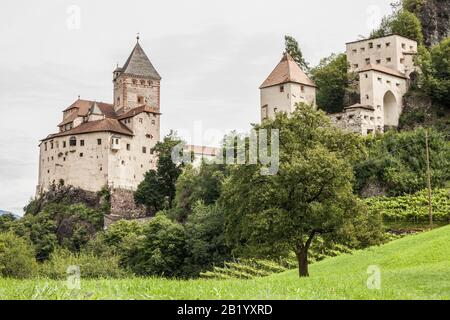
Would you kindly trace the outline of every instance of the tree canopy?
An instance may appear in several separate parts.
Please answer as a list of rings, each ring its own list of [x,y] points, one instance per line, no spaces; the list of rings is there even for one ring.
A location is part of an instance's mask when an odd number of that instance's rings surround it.
[[[292,250],[297,256],[300,276],[308,276],[308,251],[315,237],[321,235],[330,242],[330,236],[344,235],[349,226],[357,219],[364,219],[365,206],[353,195],[352,189],[353,175],[352,164],[360,155],[362,148],[359,137],[355,134],[345,133],[335,128],[323,112],[314,110],[311,106],[301,104],[290,116],[283,113],[278,114],[275,120],[266,122],[261,126],[256,126],[256,129],[280,129],[280,166],[277,176],[260,176],[260,165],[234,166],[231,170],[231,174],[224,184],[221,202],[226,213],[226,231],[227,239],[235,252],[245,252],[262,255],[280,255]]]
[[[308,72],[310,68],[304,57],[298,42],[294,37],[286,35],[285,38],[285,50],[303,70],[303,71]]]

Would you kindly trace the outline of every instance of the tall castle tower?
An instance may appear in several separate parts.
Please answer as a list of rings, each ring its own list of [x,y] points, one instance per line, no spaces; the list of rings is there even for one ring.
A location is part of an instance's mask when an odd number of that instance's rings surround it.
[[[297,103],[305,103],[316,106],[316,85],[304,72],[295,61],[288,53],[284,53],[280,62],[260,87],[261,103],[261,117],[262,121],[266,119],[274,118],[277,112],[283,112],[290,113],[294,111]]]
[[[160,111],[160,84],[161,78],[160,76],[139,44],[139,37],[138,35],[136,45],[123,67],[117,67],[113,73],[114,95],[114,109],[117,114],[125,113],[134,108],[144,105],[149,105]]]

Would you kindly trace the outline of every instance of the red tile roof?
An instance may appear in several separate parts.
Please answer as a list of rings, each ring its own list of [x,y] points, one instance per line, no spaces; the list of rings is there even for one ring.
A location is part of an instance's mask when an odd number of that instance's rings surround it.
[[[132,136],[134,133],[118,120],[109,118],[106,118],[101,120],[87,122],[83,123],[76,127],[70,130],[50,135],[42,140],[48,140],[53,138],[58,137],[88,133],[97,132],[110,132]]]
[[[58,126],[62,126],[69,123],[73,121],[78,117],[82,117],[87,116],[91,107],[96,103],[99,108],[106,118],[116,118],[116,114],[114,110],[114,105],[101,102],[97,102],[88,100],[83,100],[79,99],[70,106],[64,110],[64,112],[68,111],[72,109],[78,109],[78,111],[72,114],[62,121]]]
[[[358,71],[359,73],[369,71],[376,71],[391,75],[398,77],[407,79],[406,75],[396,70],[386,67],[380,65],[376,65],[370,64]]]
[[[283,57],[279,63],[269,76],[260,87],[260,89],[291,82],[305,85],[309,86],[316,87],[315,83],[307,76],[294,60],[288,53],[284,53]]]
[[[134,108],[121,115],[117,116],[117,119],[121,120],[124,119],[133,117],[139,114],[144,112],[149,113],[156,114],[160,115],[161,113],[155,108],[151,107],[147,105],[142,105],[142,106]]]

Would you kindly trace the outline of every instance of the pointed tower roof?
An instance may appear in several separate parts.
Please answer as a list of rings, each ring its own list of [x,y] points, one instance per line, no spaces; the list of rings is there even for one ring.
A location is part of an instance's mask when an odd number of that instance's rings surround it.
[[[119,68],[122,74],[134,75],[135,76],[149,78],[157,80],[161,80],[160,76],[152,64],[142,48],[138,40],[134,48],[123,67]]]
[[[288,53],[284,53],[282,59],[276,67],[260,87],[260,89],[291,82],[309,86],[316,87],[315,83],[310,79],[298,65],[295,61]]]

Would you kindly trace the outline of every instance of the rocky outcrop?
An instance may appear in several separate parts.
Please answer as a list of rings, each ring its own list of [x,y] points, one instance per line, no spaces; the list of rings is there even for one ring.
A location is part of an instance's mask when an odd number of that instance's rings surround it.
[[[415,3],[419,3],[408,9],[416,14],[421,21],[423,30],[425,46],[432,46],[440,42],[445,38],[450,36],[450,0],[423,0]]]
[[[137,205],[134,200],[134,195],[133,191],[121,189],[114,189],[110,191],[110,213],[105,216],[105,227],[112,223],[116,221],[124,219],[129,220],[140,219],[144,219],[148,217],[145,207],[141,205]]]

